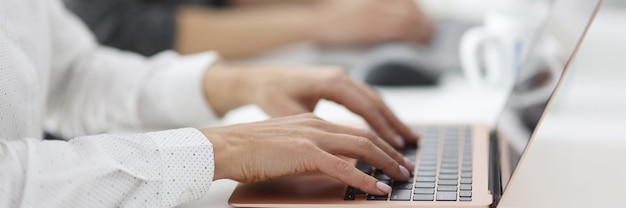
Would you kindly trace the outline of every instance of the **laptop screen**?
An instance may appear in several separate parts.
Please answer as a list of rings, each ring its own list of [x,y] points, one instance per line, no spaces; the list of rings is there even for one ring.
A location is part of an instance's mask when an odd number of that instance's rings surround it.
[[[503,188],[507,185],[530,138],[537,126],[539,121],[565,70],[570,66],[570,62],[581,39],[591,21],[600,0],[556,0],[546,5],[548,13],[534,39],[530,51],[525,58],[525,62],[520,68],[517,80],[496,125],[496,132],[500,142],[500,150]]]

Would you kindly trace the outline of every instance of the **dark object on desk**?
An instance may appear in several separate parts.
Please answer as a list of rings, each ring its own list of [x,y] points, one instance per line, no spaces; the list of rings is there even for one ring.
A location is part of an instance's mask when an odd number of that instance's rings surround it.
[[[47,132],[44,132],[43,135],[44,140],[53,140],[66,141],[66,139],[64,139],[58,136],[56,136]]]
[[[365,82],[372,85],[383,86],[435,86],[439,81],[440,73],[432,69],[413,63],[398,61],[390,61],[388,62],[380,63],[371,68],[365,78]]]

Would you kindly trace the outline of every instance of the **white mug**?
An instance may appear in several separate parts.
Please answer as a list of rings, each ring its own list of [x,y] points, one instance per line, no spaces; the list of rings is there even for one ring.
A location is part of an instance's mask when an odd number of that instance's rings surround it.
[[[476,86],[505,87],[511,87],[516,80],[523,65],[530,46],[542,22],[543,16],[541,13],[522,8],[514,9],[490,11],[485,14],[484,19],[484,25],[470,29],[462,36],[460,47],[460,53],[461,63],[465,76],[470,84]]]

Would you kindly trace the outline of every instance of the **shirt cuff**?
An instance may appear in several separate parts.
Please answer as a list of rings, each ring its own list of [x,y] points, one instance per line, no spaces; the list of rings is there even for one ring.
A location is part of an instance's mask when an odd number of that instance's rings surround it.
[[[174,127],[195,126],[193,127],[203,126],[217,119],[216,115],[205,98],[203,86],[205,71],[213,64],[218,61],[219,55],[214,52],[207,52],[186,56],[179,56],[172,52],[165,52],[157,55],[154,59],[167,59],[166,64],[148,79],[141,97],[142,109],[140,115],[144,123],[150,126],[165,127],[170,128]],[[162,56],[173,56],[171,59]]]
[[[200,132],[197,129],[189,128],[179,129],[149,133],[147,134],[155,143],[161,158],[162,172],[162,189],[161,206],[172,207],[187,202],[203,198],[208,192],[214,176],[214,156],[213,147],[209,140]],[[185,139],[182,143],[180,139]]]

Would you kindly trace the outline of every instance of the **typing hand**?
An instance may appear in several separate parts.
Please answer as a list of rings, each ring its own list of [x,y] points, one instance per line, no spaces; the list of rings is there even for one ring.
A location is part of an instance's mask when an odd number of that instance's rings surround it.
[[[353,112],[363,117],[374,130],[387,142],[397,148],[404,147],[405,141],[414,143],[418,140],[417,136],[393,114],[377,93],[364,84],[351,78],[341,69],[334,67],[314,67],[301,69],[287,68],[267,67],[260,69],[248,69],[241,67],[232,67],[228,68],[207,70],[207,98],[217,112],[222,115],[232,108],[245,104],[256,104],[271,116],[276,117],[312,112],[320,99],[327,99],[343,105]]]
[[[242,182],[254,182],[267,180],[287,175],[312,171],[320,171],[359,189],[372,194],[382,195],[388,193],[391,188],[372,177],[361,172],[352,165],[336,156],[341,155],[361,159],[384,171],[386,175],[398,180],[406,180],[414,166],[392,147],[369,131],[331,124],[316,117],[312,114],[308,113],[299,115],[272,119],[261,122],[205,129],[199,130],[214,144],[215,160],[215,180],[224,179],[230,179]]]
[[[432,23],[424,13],[420,11],[414,0],[395,0],[391,1],[381,0],[327,0],[319,7],[320,9],[316,16],[317,24],[309,28],[311,29],[312,39],[323,44],[330,45],[376,44],[382,42],[398,40],[418,42],[419,43],[428,41],[432,32]]]

